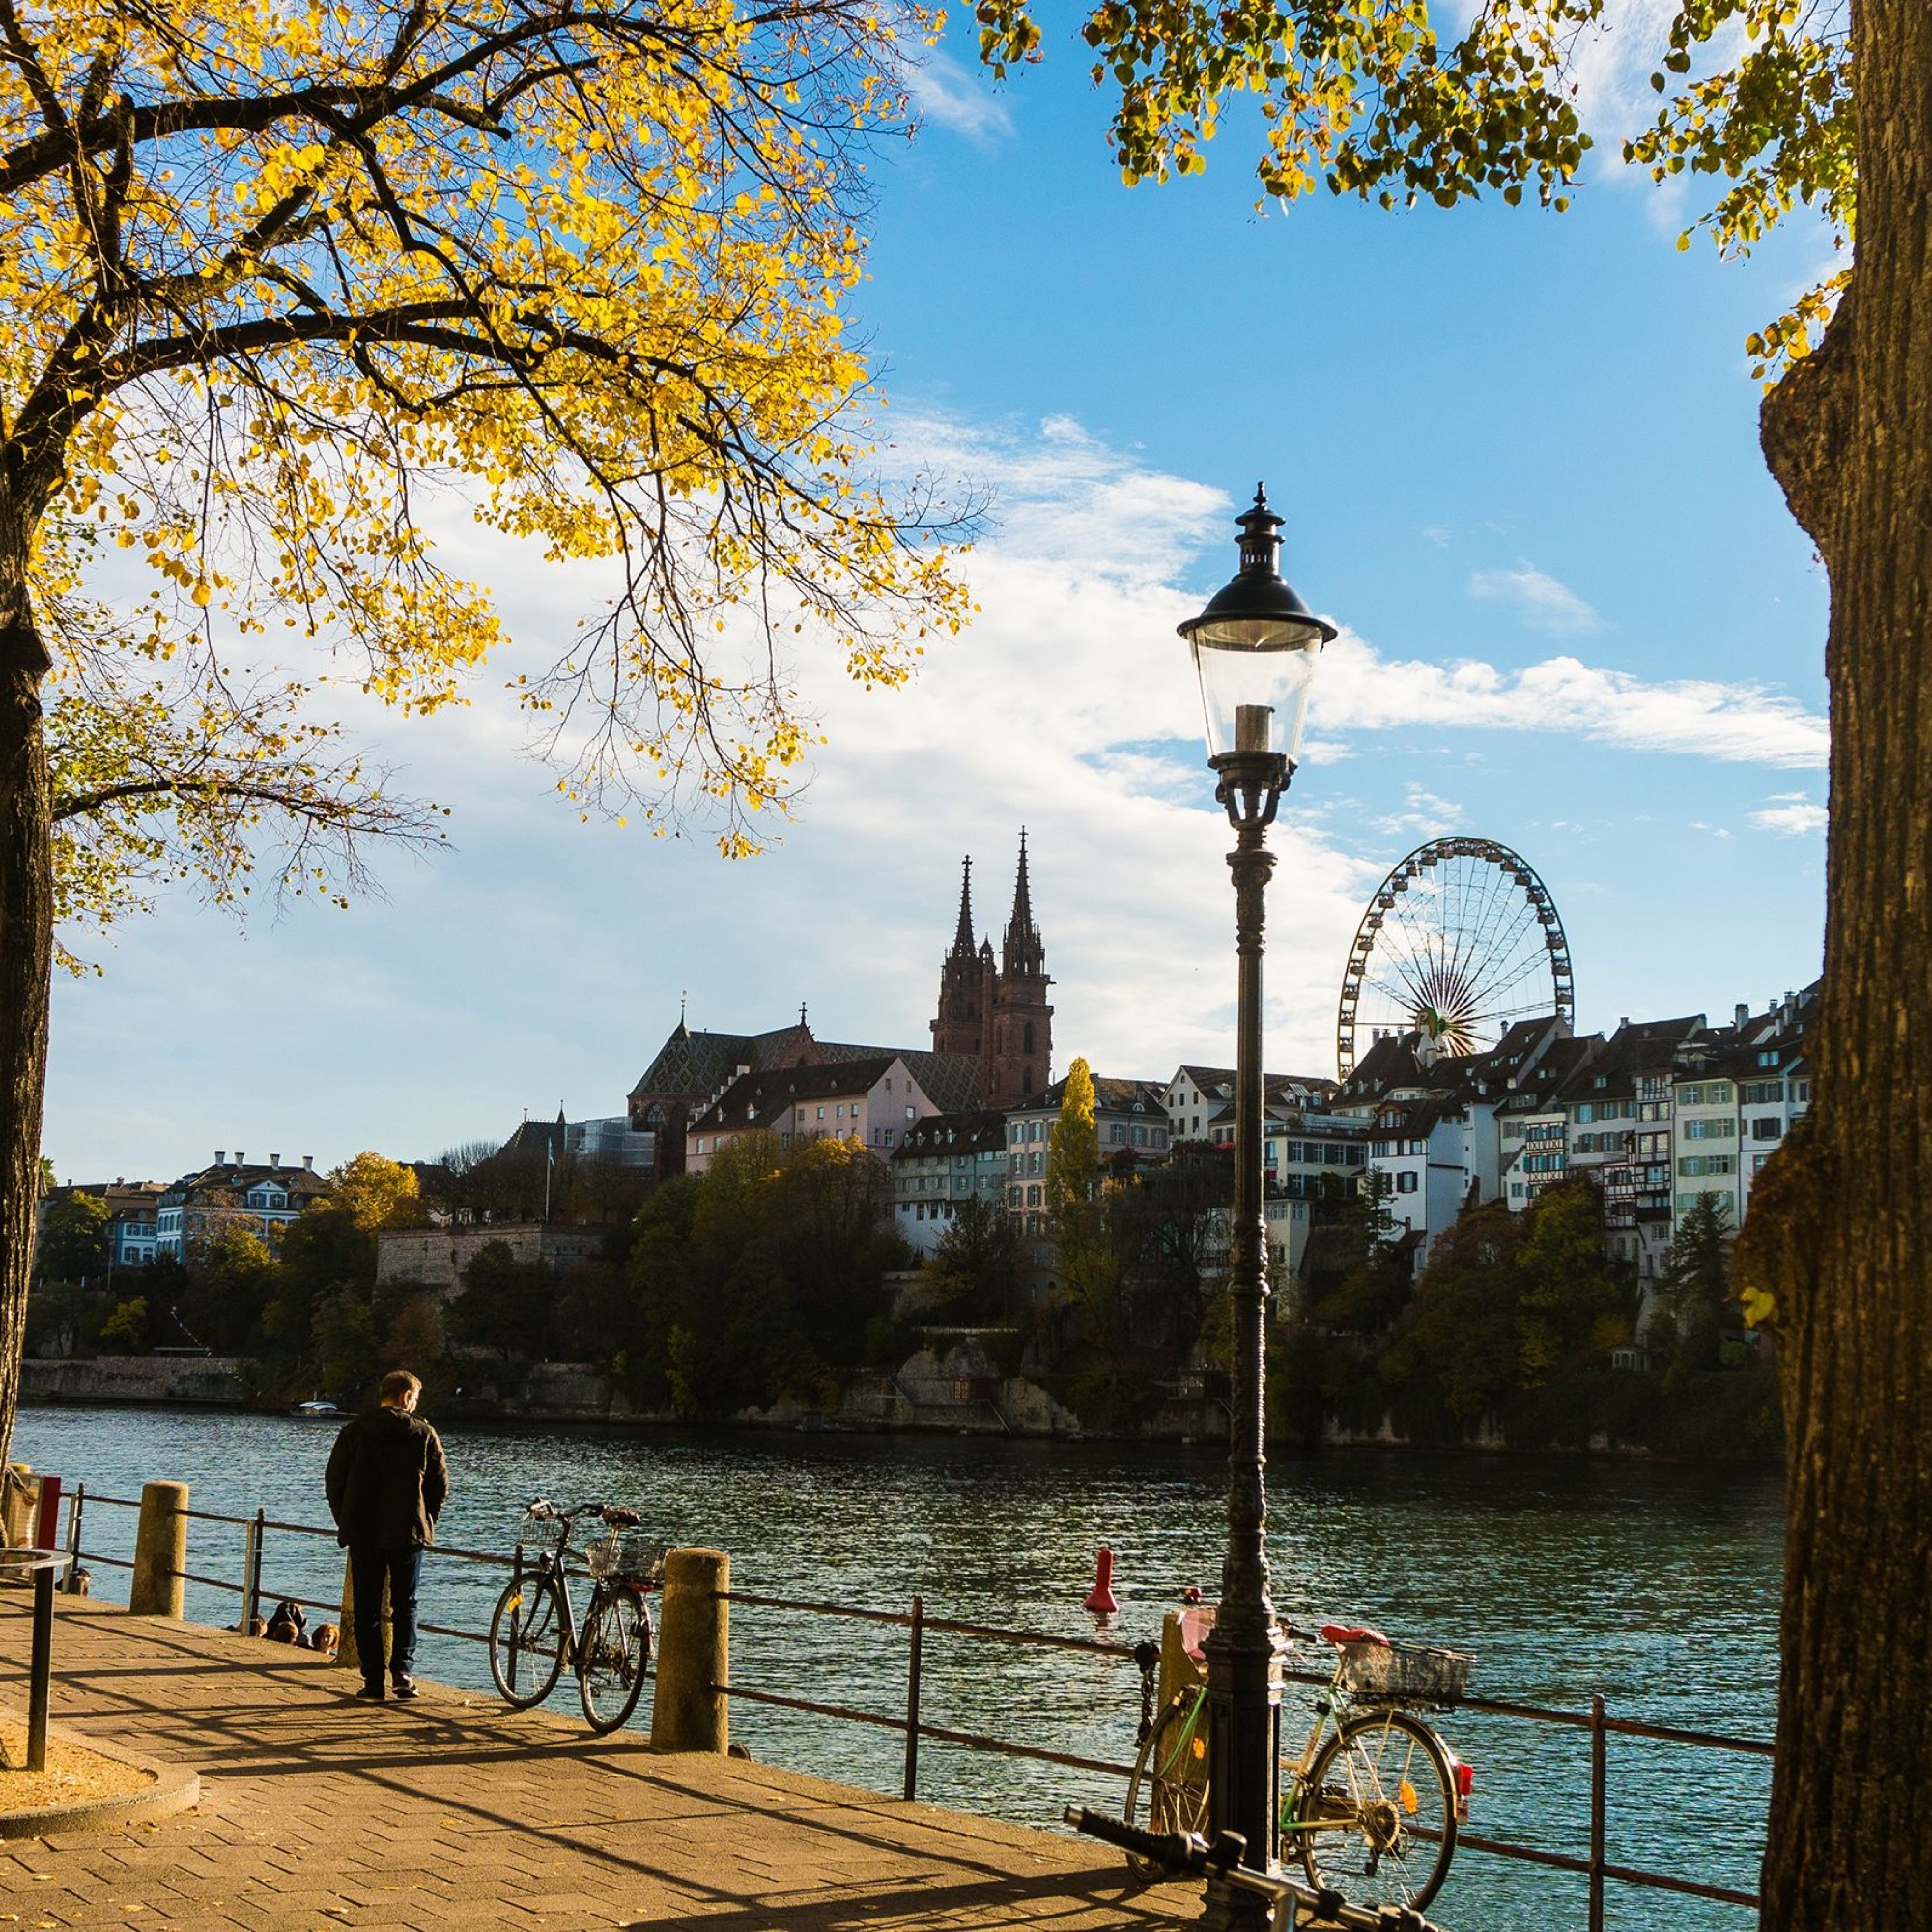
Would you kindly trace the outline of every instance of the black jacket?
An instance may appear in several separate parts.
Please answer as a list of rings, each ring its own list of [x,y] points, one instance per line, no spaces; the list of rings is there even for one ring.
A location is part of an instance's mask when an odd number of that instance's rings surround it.
[[[327,1496],[342,1545],[373,1548],[398,1549],[433,1544],[435,1521],[448,1494],[446,1459],[435,1430],[426,1422],[398,1408],[378,1406],[350,1422],[341,1430],[330,1456],[325,1479]]]

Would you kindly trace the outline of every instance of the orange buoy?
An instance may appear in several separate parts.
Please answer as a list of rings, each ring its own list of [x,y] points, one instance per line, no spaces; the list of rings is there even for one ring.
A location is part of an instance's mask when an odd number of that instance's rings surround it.
[[[1089,1612],[1098,1616],[1110,1616],[1116,1613],[1118,1605],[1111,1588],[1114,1557],[1111,1548],[1103,1547],[1097,1552],[1095,1580],[1082,1606]]]

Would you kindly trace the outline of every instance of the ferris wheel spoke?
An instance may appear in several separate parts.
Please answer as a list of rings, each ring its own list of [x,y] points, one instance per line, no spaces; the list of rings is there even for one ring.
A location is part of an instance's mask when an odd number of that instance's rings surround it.
[[[1473,1052],[1492,1043],[1518,1019],[1568,1009],[1569,992],[1556,965],[1564,945],[1560,923],[1541,880],[1515,853],[1491,841],[1455,834],[1417,848],[1385,877],[1356,935],[1369,941],[1360,953],[1351,952],[1341,1007],[1338,1059],[1352,1069],[1357,1037],[1383,1028],[1425,1028],[1451,1053]]]
[[[1486,977],[1482,990],[1485,1000],[1493,999],[1532,977],[1549,973],[1548,949],[1539,949],[1536,953],[1527,955],[1512,970],[1506,966]]]

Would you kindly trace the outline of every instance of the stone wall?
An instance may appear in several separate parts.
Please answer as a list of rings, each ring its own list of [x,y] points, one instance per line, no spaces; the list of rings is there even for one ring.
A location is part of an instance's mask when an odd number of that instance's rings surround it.
[[[210,1356],[140,1356],[51,1361],[30,1359],[22,1363],[21,1395],[28,1402],[194,1404],[242,1407],[248,1397],[235,1359]]]
[[[608,1230],[600,1227],[561,1226],[531,1222],[381,1230],[378,1236],[378,1284],[388,1286],[415,1282],[443,1298],[455,1293],[470,1260],[492,1241],[506,1246],[517,1261],[540,1263],[557,1272],[602,1254]]]

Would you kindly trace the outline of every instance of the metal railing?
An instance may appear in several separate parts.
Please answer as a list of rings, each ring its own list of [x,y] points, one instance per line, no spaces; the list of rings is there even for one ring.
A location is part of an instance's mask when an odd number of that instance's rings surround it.
[[[1764,1758],[1772,1757],[1773,1746],[1767,1742],[1610,1716],[1601,1694],[1586,1712],[1564,1711],[1510,1700],[1463,1696],[1455,1709],[1589,1733],[1588,1853],[1560,1852],[1458,1829],[1457,1848],[1583,1876],[1588,1886],[1588,1932],[1604,1932],[1606,1886],[1616,1883],[1754,1909],[1760,1904],[1756,1892],[1713,1885],[1609,1860],[1607,1847],[1608,1779],[1607,1739],[1613,1735]],[[726,1601],[751,1607],[895,1626],[909,1631],[905,1712],[903,1717],[789,1696],[733,1680],[711,1688],[730,1696],[904,1733],[905,1741],[904,1799],[916,1799],[919,1745],[922,1739],[1124,1777],[1132,1767],[923,1721],[921,1711],[924,1636],[928,1632],[1134,1660],[1135,1647],[1103,1639],[1083,1639],[931,1617],[917,1595],[907,1611],[888,1611],[733,1590]],[[1321,1689],[1331,1685],[1331,1674],[1284,1670],[1284,1680]]]
[[[745,1701],[903,1734],[902,1796],[917,1799],[922,1741],[1125,1778],[1132,1766],[925,1720],[921,1710],[927,1634],[1135,1662],[1137,1647],[1114,1639],[1074,1637],[928,1615],[919,1594],[902,1612],[733,1589],[720,1594],[726,1603],[750,1608],[904,1629],[909,1632],[903,1714],[805,1698],[738,1680],[709,1686],[714,1692]],[[1457,1699],[1456,1710],[1589,1734],[1588,1850],[1584,1853],[1561,1852],[1459,1829],[1457,1848],[1581,1876],[1588,1886],[1588,1932],[1604,1932],[1606,1886],[1615,1883],[1755,1910],[1759,1894],[1612,1861],[1608,1855],[1608,1738],[1618,1736],[1766,1759],[1774,1754],[1771,1743],[1610,1715],[1601,1694],[1583,1712],[1559,1710],[1518,1701],[1468,1696]],[[242,1630],[251,1629],[265,1598],[341,1615],[341,1604],[268,1589],[263,1582],[267,1532],[336,1542],[335,1530],[270,1519],[260,1509],[248,1518],[190,1509],[180,1513],[190,1520],[240,1526],[245,1531],[242,1582],[184,1570],[183,1578],[242,1599]],[[89,1492],[82,1483],[68,1497],[67,1557],[71,1568],[89,1561],[131,1571],[132,1563],[82,1548],[83,1512],[90,1506],[139,1511],[139,1501]],[[439,1558],[509,1569],[516,1557],[438,1545],[429,1553]],[[423,1633],[486,1644],[487,1633],[424,1622]],[[1284,1681],[1323,1689],[1333,1681],[1328,1673],[1284,1670]]]

